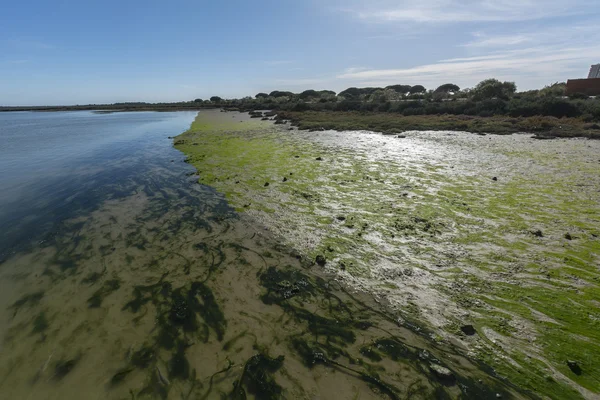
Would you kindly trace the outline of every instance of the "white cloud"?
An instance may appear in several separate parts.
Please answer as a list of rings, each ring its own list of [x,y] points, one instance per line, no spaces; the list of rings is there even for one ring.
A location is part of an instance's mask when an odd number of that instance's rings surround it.
[[[373,0],[368,2],[352,2],[344,8],[362,20],[370,22],[401,22],[426,23],[493,22],[524,21],[586,13],[594,7],[595,1],[591,0],[572,0],[568,1],[560,0],[402,0],[398,1],[386,0]]]
[[[476,39],[470,42],[460,45],[466,47],[476,48],[497,47],[504,47],[517,45],[525,43],[533,39],[523,34],[507,35],[489,36],[485,34],[478,33],[474,35]]]
[[[448,60],[409,68],[397,69],[374,69],[349,73],[345,72],[338,74],[337,79],[348,81],[362,85],[386,85],[400,83],[419,83],[431,87],[448,82],[471,86],[483,79],[493,77],[516,81],[521,84],[522,90],[542,86],[556,80],[578,77],[585,74],[589,65],[595,60],[600,59],[600,44],[593,47],[583,47],[561,48],[543,47],[517,50],[486,56]]]

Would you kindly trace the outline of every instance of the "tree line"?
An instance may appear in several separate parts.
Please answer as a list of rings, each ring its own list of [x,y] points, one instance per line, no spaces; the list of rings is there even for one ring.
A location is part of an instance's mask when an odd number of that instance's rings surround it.
[[[384,87],[349,88],[337,93],[330,90],[306,90],[300,93],[293,93],[289,91],[275,91],[268,93],[259,93],[252,97],[228,100],[215,96],[205,101],[198,99],[194,100],[205,106],[236,107],[243,110],[255,110],[266,109],[290,111],[355,111],[400,113],[404,115],[421,115],[444,114],[485,116],[504,115],[513,117],[550,116],[559,118],[566,117],[580,117],[587,122],[600,121],[600,100],[579,94],[565,97],[566,83],[556,83],[537,90],[518,92],[515,82],[502,82],[496,79],[486,79],[472,88],[462,89],[456,84],[450,83],[428,90],[422,85],[392,85]]]

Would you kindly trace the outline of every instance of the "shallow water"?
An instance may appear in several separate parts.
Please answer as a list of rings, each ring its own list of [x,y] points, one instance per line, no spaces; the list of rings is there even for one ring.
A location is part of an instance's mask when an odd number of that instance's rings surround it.
[[[466,357],[458,346],[432,341],[427,332],[359,293],[352,292],[293,249],[284,246],[251,217],[238,215],[213,188],[197,184],[193,169],[167,138],[186,130],[194,113],[141,113],[99,114],[83,113],[0,113],[0,139],[5,143],[0,154],[1,180],[0,339],[0,397],[30,399],[112,398],[117,399],[307,398],[496,398],[529,397],[489,372],[489,368]],[[440,367],[451,369],[452,377],[440,376]]]
[[[71,218],[79,212],[84,213],[94,210],[102,202],[108,199],[126,195],[134,186],[134,179],[151,179],[149,173],[152,169],[169,167],[174,174],[183,172],[184,167],[170,168],[169,162],[175,158],[181,164],[182,157],[172,146],[168,137],[186,129],[195,116],[195,112],[163,113],[122,113],[104,114],[89,112],[59,112],[53,113],[9,112],[0,114],[0,222],[4,234],[0,238],[0,261],[9,252],[31,243],[31,239],[36,239],[52,231],[62,219]]]

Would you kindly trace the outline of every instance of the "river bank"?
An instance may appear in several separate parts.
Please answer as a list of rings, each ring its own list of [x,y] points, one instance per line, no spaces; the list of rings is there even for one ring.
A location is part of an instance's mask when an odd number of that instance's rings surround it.
[[[519,387],[553,398],[593,398],[598,391],[599,366],[595,354],[600,354],[596,325],[598,264],[597,225],[599,208],[597,162],[598,142],[579,139],[534,140],[525,135],[483,136],[457,132],[406,132],[400,137],[362,132],[307,132],[234,113],[201,112],[190,130],[176,139],[175,146],[189,156],[187,161],[199,170],[200,182],[217,188],[233,206],[266,225],[274,234],[341,281],[388,304],[407,321],[417,321],[429,331],[434,342],[462,344],[473,358],[484,361]],[[472,326],[475,333],[466,334],[461,328]]]
[[[524,133],[533,134],[536,138],[577,137],[583,137],[593,139],[600,139],[600,125],[596,123],[590,123],[578,118],[558,118],[545,116],[525,117],[518,117],[496,116],[484,117],[460,115],[423,115],[405,116],[394,113],[328,111],[309,111],[301,112],[286,111],[278,113],[278,118],[291,121],[293,125],[303,130],[366,130],[394,134],[401,134],[406,131],[464,131],[483,134],[498,134],[503,135],[517,133]]]

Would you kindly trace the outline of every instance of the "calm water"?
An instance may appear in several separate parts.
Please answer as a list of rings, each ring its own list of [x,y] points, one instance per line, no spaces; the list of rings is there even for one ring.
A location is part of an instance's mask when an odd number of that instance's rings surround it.
[[[167,138],[186,130],[195,116],[195,112],[160,113],[156,112],[124,113],[103,114],[91,112],[67,112],[45,113],[20,112],[16,113],[0,113],[0,224],[2,231],[0,238],[0,261],[10,253],[52,232],[60,221],[83,212],[90,212],[104,200],[128,194],[137,179],[149,179],[149,171],[158,168],[168,168],[176,173],[191,170],[181,165],[183,155],[171,147],[173,142]],[[177,166],[171,167],[171,159]]]
[[[199,184],[194,172],[168,138],[186,130],[196,113],[129,113],[103,114],[79,113],[0,113],[0,399],[302,399],[497,398],[522,398],[515,389],[451,346],[432,341],[428,333],[390,313],[367,297],[352,293],[292,249],[286,247],[249,217],[236,214],[218,192]],[[241,124],[250,119],[244,114],[227,114]],[[443,366],[453,370],[450,380],[438,373]]]

